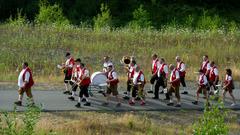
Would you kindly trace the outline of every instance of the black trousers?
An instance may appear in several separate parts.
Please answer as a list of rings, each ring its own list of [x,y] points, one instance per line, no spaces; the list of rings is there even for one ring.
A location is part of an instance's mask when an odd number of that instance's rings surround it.
[[[129,80],[127,82],[127,91],[130,92],[132,88],[132,84],[131,86],[132,82],[133,81]]]
[[[186,87],[185,78],[186,77],[180,76],[180,81],[183,87]]]
[[[153,84],[154,84],[155,80],[159,79],[158,78],[158,76],[156,74],[152,76],[150,80],[150,83]]]
[[[167,87],[165,82],[164,81],[165,78],[161,77],[159,78],[158,78],[155,86],[155,90],[154,93],[155,97],[159,98],[159,89],[161,85],[164,89]]]
[[[137,86],[133,86],[132,89],[132,96],[134,99],[137,95],[138,87]]]
[[[213,89],[216,90],[219,88],[213,85],[213,81],[209,81],[209,85],[207,86],[207,90],[210,90],[211,87],[215,88]],[[217,85],[219,80],[217,80],[215,85]]]
[[[80,87],[80,91],[79,96],[81,99],[83,96],[83,95],[88,98],[89,96],[88,90],[88,86],[78,86]]]

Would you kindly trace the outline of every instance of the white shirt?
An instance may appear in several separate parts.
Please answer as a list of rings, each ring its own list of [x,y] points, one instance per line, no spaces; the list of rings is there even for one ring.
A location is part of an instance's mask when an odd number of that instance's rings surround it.
[[[86,77],[89,77],[89,72],[86,68],[83,75]],[[83,76],[82,75],[82,70],[84,69],[80,69],[80,71],[78,73],[79,77]]]
[[[156,59],[152,61],[152,69],[154,69],[155,62],[156,63],[157,69],[159,69],[161,64],[160,63],[158,59]],[[158,61],[157,60],[158,60]],[[157,61],[157,62],[156,62]]]
[[[207,78],[203,73],[202,75],[200,75],[199,79],[199,83],[200,85],[203,78],[203,84],[206,85],[208,83]]]
[[[211,68],[210,72],[214,72],[215,75],[218,76],[218,69],[216,68],[211,67]]]
[[[232,79],[232,77],[228,75],[226,75],[225,80],[227,81],[231,81]]]
[[[180,77],[179,73],[176,69],[175,73],[176,79],[179,79]],[[172,79],[174,69],[175,70],[174,68],[171,72],[170,81],[175,81],[173,80]]]
[[[67,67],[68,67],[72,68],[73,66],[72,62],[71,64],[70,61],[72,58],[70,58],[66,60],[65,65]]]
[[[129,65],[129,72],[128,75],[130,79],[131,77],[131,73],[134,72],[132,71],[136,69],[137,65],[136,64],[133,66]]]
[[[210,70],[211,69],[210,64],[210,63],[209,61],[206,67],[207,67],[207,70]],[[202,69],[203,69],[207,61],[203,61],[202,65]]]
[[[19,87],[23,87],[24,86],[24,82],[29,82],[30,74],[28,71],[25,73],[25,80],[23,80],[23,75],[26,69],[23,69],[20,73],[18,79],[18,85]]]
[[[183,62],[182,65],[181,62],[177,62],[177,67],[179,67],[180,66],[180,70],[178,71],[184,72],[186,68],[185,64]],[[181,66],[180,65],[179,64],[181,64]]]
[[[111,75],[112,72],[112,74],[113,80],[118,79],[117,73],[114,71],[110,71],[108,74],[108,79]]]
[[[167,77],[168,71],[168,66],[165,64],[163,68],[163,70]],[[159,67],[157,74],[159,78],[161,75],[161,74],[160,70],[163,64],[161,64],[160,69]]]
[[[138,77],[140,72],[135,72],[133,78],[133,84],[136,85],[137,85],[138,81]],[[144,76],[145,75],[141,74],[140,79],[141,82],[144,82]]]

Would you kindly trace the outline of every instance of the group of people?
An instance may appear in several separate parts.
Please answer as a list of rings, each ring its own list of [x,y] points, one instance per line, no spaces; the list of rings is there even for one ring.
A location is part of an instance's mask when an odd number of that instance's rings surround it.
[[[169,106],[174,106],[172,93],[174,93],[177,100],[175,107],[181,107],[180,84],[182,84],[183,90],[182,94],[188,94],[188,91],[186,89],[185,77],[186,73],[186,67],[185,63],[181,60],[180,56],[176,56],[176,64],[171,64],[167,65],[164,58],[158,58],[158,54],[152,54],[152,76],[150,80],[151,89],[148,93],[154,93],[153,99],[159,99],[159,94],[165,94],[165,100],[170,101],[166,104]],[[80,90],[78,97],[78,101],[75,107],[81,107],[81,102],[86,102],[82,105],[86,106],[90,106],[91,104],[89,100],[89,91],[88,89],[91,83],[90,76],[90,72],[80,58],[74,59],[69,52],[65,54],[66,58],[66,62],[59,67],[64,70],[63,71],[65,75],[64,79],[65,89],[64,94],[68,94],[71,96],[67,98],[73,101],[77,95],[76,91],[78,87]],[[145,99],[146,93],[144,89],[146,82],[146,78],[143,72],[140,67],[137,63],[135,58],[131,56],[129,64],[125,64],[124,68],[127,74],[127,91],[123,93],[125,94],[124,99],[128,100],[129,105],[135,105],[136,101],[140,101],[140,105],[146,105]],[[196,105],[199,103],[199,94],[203,92],[207,104],[209,105],[208,99],[210,94],[214,94],[213,90],[217,90],[219,85],[218,86],[219,76],[218,69],[214,62],[215,61],[209,61],[207,55],[204,55],[202,64],[199,71],[198,88],[196,94],[196,101],[191,102]],[[117,101],[116,107],[121,106],[121,103],[118,91],[118,86],[119,80],[113,64],[109,56],[105,56],[104,58],[102,74],[106,75],[107,90],[102,93],[106,97],[106,101],[102,104],[105,106],[109,105],[110,96],[111,94],[116,97]],[[27,61],[22,64],[23,68],[19,75],[18,81],[19,91],[19,99],[14,104],[21,106],[22,104],[23,93],[25,92],[30,99],[32,104],[34,104],[32,96],[31,89],[34,83],[31,70],[28,66]],[[226,93],[228,92],[232,98],[233,102],[231,106],[237,105],[232,91],[234,88],[231,69],[226,69],[226,76],[224,80],[223,87],[223,91],[222,96],[224,101]],[[159,93],[160,86],[164,89]]]

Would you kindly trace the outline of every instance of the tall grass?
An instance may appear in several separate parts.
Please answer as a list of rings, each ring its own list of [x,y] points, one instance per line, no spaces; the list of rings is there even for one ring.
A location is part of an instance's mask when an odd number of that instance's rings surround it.
[[[35,77],[46,77],[46,79],[61,75],[60,71],[56,68],[56,65],[64,61],[64,55],[66,51],[70,51],[75,58],[80,57],[87,65],[92,72],[101,70],[103,56],[108,55],[112,57],[112,60],[116,66],[117,70],[121,76],[126,76],[120,65],[119,60],[125,55],[133,55],[137,58],[137,62],[142,68],[147,76],[148,78],[150,75],[151,59],[151,53],[157,53],[161,57],[165,57],[167,63],[175,63],[175,56],[180,55],[187,65],[187,80],[194,80],[196,76],[192,73],[198,70],[201,62],[202,55],[209,54],[210,60],[214,60],[220,69],[221,76],[223,76],[223,72],[224,68],[228,67],[233,69],[235,80],[240,78],[239,48],[240,42],[240,31],[228,32],[220,29],[216,31],[198,30],[193,30],[185,28],[167,27],[160,30],[145,30],[133,31],[128,28],[117,29],[110,31],[102,31],[96,32],[90,28],[71,26],[58,27],[53,25],[47,25],[31,26],[33,25],[15,26],[6,24],[2,24],[0,27],[0,46],[1,50],[0,57],[0,67],[1,71],[0,80],[11,80],[15,79],[17,74],[16,70],[23,61],[28,61],[33,69]]]

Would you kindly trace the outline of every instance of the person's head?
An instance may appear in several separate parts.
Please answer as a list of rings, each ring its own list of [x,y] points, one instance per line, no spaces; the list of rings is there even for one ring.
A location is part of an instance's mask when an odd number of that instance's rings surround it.
[[[175,66],[172,64],[170,64],[169,67],[170,70],[174,70]]]
[[[176,58],[175,58],[177,62],[180,62],[181,61],[180,56],[176,56]]]
[[[111,65],[110,63],[107,68],[108,73],[110,71],[112,71],[113,67],[112,63]]]
[[[108,62],[110,59],[110,57],[108,56],[104,56],[104,62]]]
[[[65,56],[68,60],[71,56],[71,55],[68,51]]]
[[[213,61],[212,62],[211,60],[210,65],[212,68],[215,64],[215,62]]]
[[[156,53],[155,52],[152,56],[153,61],[154,60],[158,58],[156,57],[158,57]]]
[[[226,74],[230,76],[232,76],[232,72],[231,69],[226,69]]]
[[[81,59],[79,58],[75,60],[75,62],[78,66],[81,62]]]
[[[136,61],[134,60],[132,60],[130,64],[132,66],[136,65]]]
[[[80,63],[80,67],[83,68],[85,67],[85,64],[84,63]]]
[[[130,61],[136,61],[134,56],[131,56],[130,59]]]
[[[140,70],[140,66],[137,66],[135,69],[136,72],[139,72]]]
[[[208,59],[208,55],[204,55],[203,57],[203,61],[207,61]]]
[[[201,68],[199,71],[200,76],[202,74],[204,74],[204,72]]]
[[[165,59],[163,57],[161,58],[160,59],[160,64],[165,63]]]
[[[23,62],[22,65],[23,70],[24,69],[28,67],[28,62]]]

